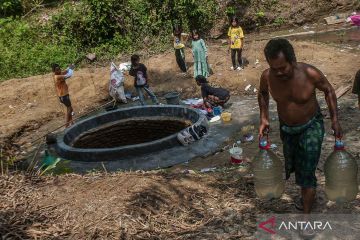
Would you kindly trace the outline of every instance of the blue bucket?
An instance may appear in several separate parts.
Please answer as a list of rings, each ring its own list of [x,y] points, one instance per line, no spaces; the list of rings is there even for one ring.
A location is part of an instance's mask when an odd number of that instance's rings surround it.
[[[214,107],[213,109],[213,113],[216,117],[217,116],[221,115],[222,111],[222,108],[218,106],[216,107]]]

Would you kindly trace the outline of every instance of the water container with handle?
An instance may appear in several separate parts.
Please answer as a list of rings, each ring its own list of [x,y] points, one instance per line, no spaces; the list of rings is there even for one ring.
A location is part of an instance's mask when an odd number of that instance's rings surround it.
[[[166,100],[167,104],[172,105],[179,105],[180,103],[180,94],[177,92],[172,92],[168,93],[164,96]]]
[[[240,164],[244,162],[243,153],[243,149],[237,144],[239,143],[234,143],[232,147],[229,151],[230,155],[230,162],[233,164]]]
[[[283,168],[281,160],[270,150],[270,144],[268,139],[259,139],[259,152],[255,156],[252,162],[252,168],[254,176],[255,186],[255,191],[259,198],[267,199],[280,198],[284,191],[284,181],[282,172]]]
[[[328,157],[325,162],[324,166],[325,176],[325,192],[329,200],[338,202],[339,203],[349,202],[355,199],[358,192],[358,184],[357,179],[358,167],[357,163],[353,157],[345,149],[343,141],[339,138],[335,143],[334,150]]]

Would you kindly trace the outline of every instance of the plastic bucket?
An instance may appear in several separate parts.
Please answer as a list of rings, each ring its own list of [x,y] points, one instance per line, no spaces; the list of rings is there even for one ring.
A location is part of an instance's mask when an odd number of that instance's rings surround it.
[[[217,116],[221,115],[222,110],[221,107],[217,106],[218,107],[214,107],[213,109],[213,113],[216,117]]]
[[[229,149],[230,157],[230,162],[234,164],[239,164],[244,162],[244,159],[242,155],[243,150],[235,143],[234,143],[232,148]]]
[[[180,103],[180,96],[179,98],[180,94],[177,92],[172,92],[168,93],[164,96],[166,100],[167,104],[172,105],[179,105]]]
[[[228,122],[231,121],[231,113],[229,112],[223,112],[221,115],[221,117],[224,122]]]

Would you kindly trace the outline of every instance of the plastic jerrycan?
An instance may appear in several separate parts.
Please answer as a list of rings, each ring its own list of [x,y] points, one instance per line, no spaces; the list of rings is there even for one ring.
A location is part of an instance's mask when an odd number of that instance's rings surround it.
[[[325,192],[329,200],[334,201],[338,203],[342,203],[349,202],[355,199],[358,192],[358,180],[357,182],[358,167],[357,163],[351,154],[346,151],[344,146],[344,142],[340,139],[335,141],[334,151],[330,154],[326,160],[324,165],[325,179]]]
[[[255,191],[258,197],[266,199],[280,198],[284,191],[284,181],[282,172],[283,170],[283,166],[281,161],[274,152],[270,150],[270,144],[267,137],[267,139],[259,139],[259,152],[255,156],[252,162],[252,167],[254,176],[255,186]]]

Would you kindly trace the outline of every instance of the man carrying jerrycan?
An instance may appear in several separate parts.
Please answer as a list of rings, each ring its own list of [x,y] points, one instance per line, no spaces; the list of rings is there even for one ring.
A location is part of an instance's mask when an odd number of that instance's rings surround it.
[[[323,119],[318,102],[316,98],[315,90],[317,89],[323,92],[329,109],[332,126],[336,137],[342,138],[342,130],[338,121],[337,108],[337,100],[334,89],[320,70],[308,64],[297,62],[293,47],[286,39],[273,39],[268,42],[264,50],[265,56],[270,67],[263,72],[260,81],[260,88],[258,96],[258,100],[260,109],[260,116],[259,137],[261,138],[268,133],[269,127],[269,92],[277,104],[277,108],[280,124],[280,134],[283,145],[283,151],[285,159],[285,163],[286,179],[289,179],[291,173],[295,171],[296,184],[301,187],[301,195],[295,202],[295,207],[307,214],[310,213],[315,199],[317,181],[315,173],[321,153],[321,149],[324,133],[324,126]]]

